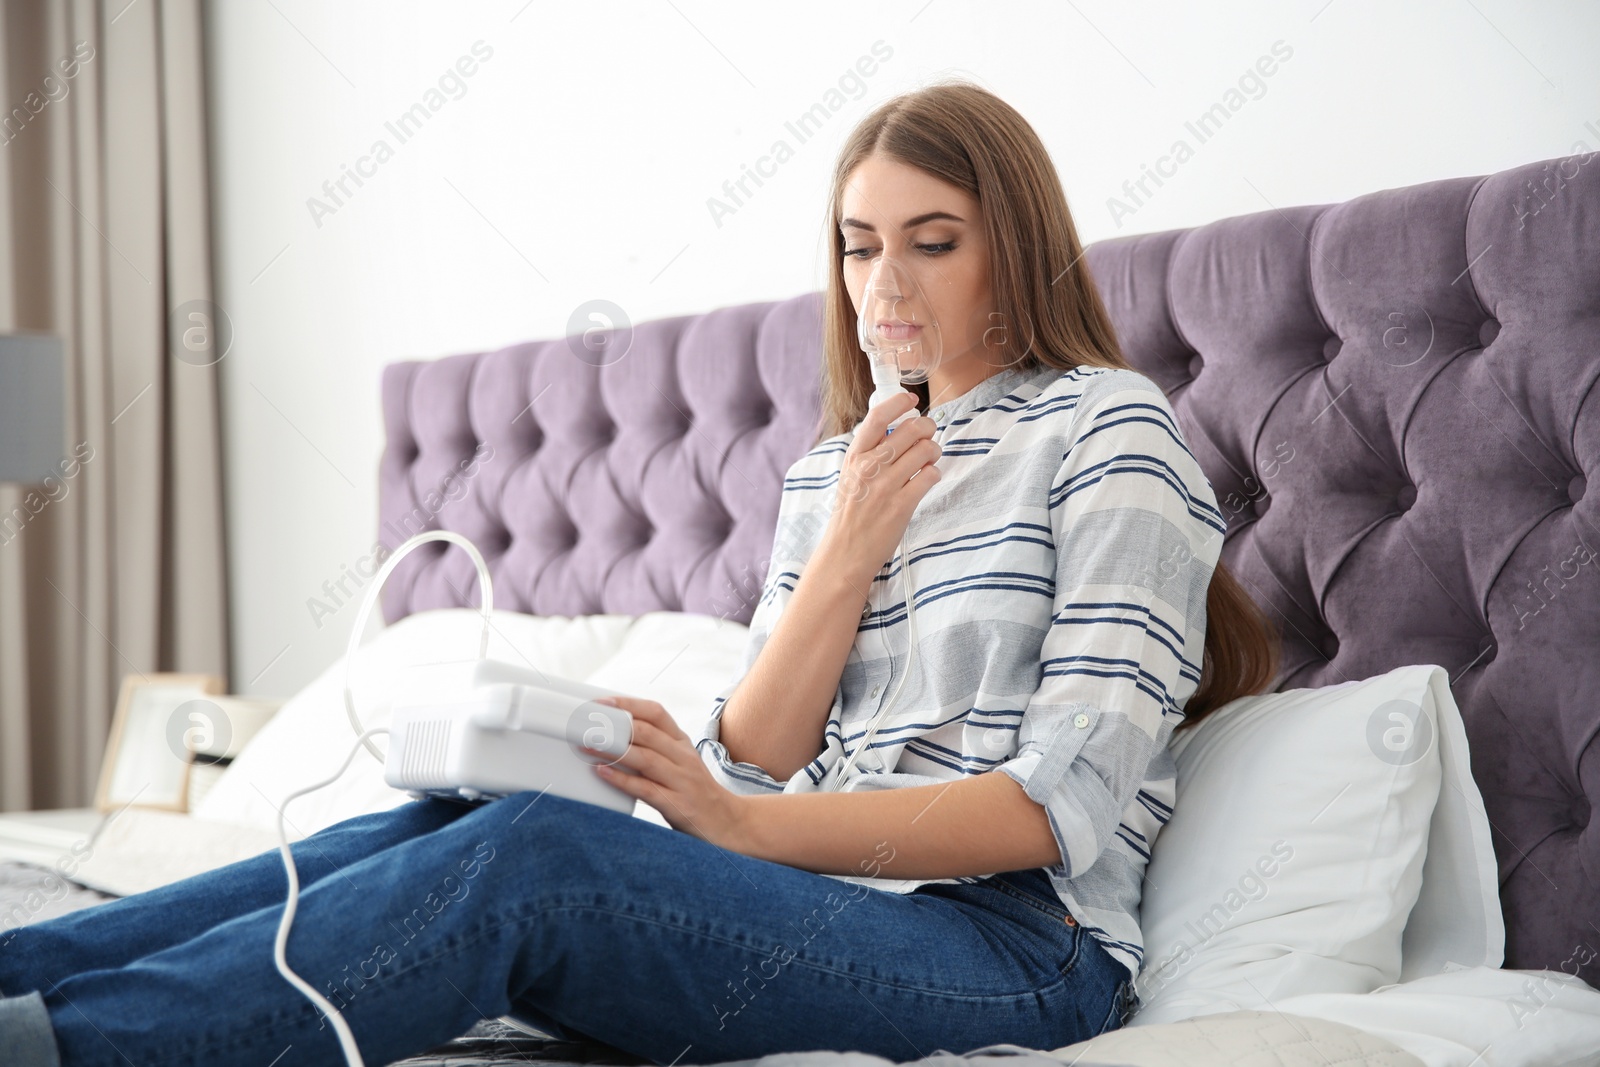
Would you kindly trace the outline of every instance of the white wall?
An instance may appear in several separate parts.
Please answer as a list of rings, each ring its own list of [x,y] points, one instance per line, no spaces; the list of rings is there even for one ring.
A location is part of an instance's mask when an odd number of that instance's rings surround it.
[[[219,0],[208,6],[218,297],[235,330],[223,377],[235,692],[289,696],[342,653],[356,605],[315,622],[307,601],[373,547],[381,434],[378,375],[383,364],[565,335],[572,310],[597,296],[620,304],[635,322],[820,289],[823,210],[833,154],[850,127],[881,99],[947,73],[968,75],[1004,97],[1033,122],[1054,155],[1084,240],[1187,226],[1276,206],[1339,201],[1371,190],[1494,170],[1600,146],[1600,6],[1581,2],[1310,0],[1202,5],[914,0],[876,4],[819,0],[769,6],[721,0],[480,4]],[[892,53],[811,141],[799,145],[784,124],[823,99],[879,40]],[[493,53],[405,144],[386,129],[479,42]],[[782,137],[796,152],[720,226],[706,204]],[[1187,128],[1278,43],[1290,52],[1203,144]],[[337,206],[322,190],[385,139],[393,158],[362,165],[372,175]],[[1181,139],[1194,152],[1136,200],[1124,191]],[[337,209],[315,216],[311,197]],[[1116,219],[1111,197],[1134,210]]]

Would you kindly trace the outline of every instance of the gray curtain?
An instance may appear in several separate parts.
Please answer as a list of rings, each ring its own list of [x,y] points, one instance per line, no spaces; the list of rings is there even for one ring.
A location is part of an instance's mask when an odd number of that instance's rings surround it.
[[[217,365],[196,357],[181,332],[199,321],[184,313],[212,297],[200,0],[5,0],[0,37],[0,331],[47,331],[65,340],[68,441],[62,457],[73,472],[44,496],[39,488],[0,485],[0,524],[13,535],[0,534],[0,810],[88,806],[92,800],[121,678],[171,670],[226,675],[227,629]]]

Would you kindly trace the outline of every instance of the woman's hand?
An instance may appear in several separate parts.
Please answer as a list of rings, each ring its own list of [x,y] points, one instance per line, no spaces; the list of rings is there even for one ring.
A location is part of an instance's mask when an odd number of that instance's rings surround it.
[[[580,746],[580,751],[599,761],[594,770],[603,780],[657,809],[672,828],[731,849],[744,814],[743,797],[728,790],[714,779],[690,740],[659,702],[622,696],[597,697],[595,701],[625,710],[632,715],[632,739],[622,758]]]
[[[869,409],[843,458],[836,501],[821,540],[834,560],[850,561],[868,580],[893,554],[917,505],[941,476],[935,462],[943,451],[932,438],[938,424],[926,415],[903,421],[888,435],[887,428],[893,420],[916,406],[915,395],[903,392]]]

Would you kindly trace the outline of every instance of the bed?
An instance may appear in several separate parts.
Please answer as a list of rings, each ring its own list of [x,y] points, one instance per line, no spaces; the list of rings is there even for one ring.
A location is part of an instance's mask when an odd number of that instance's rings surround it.
[[[1391,1066],[1600,1062],[1600,835],[1588,825],[1600,791],[1600,498],[1585,491],[1600,458],[1600,170],[1590,154],[1374,193],[1341,204],[1276,208],[1191,229],[1100,241],[1085,253],[1131,363],[1165,390],[1230,522],[1222,556],[1283,633],[1281,691],[1345,684],[1416,663],[1442,667],[1470,745],[1470,774],[1491,841],[1504,958],[1370,991],[1302,998],[1294,1011],[1245,1009],[1120,1030],[1058,1051],[998,1046],[930,1060],[1001,1056],[1050,1064],[1364,1063]],[[706,681],[725,682],[764,579],[783,473],[816,439],[821,293],[796,297],[641,323],[592,350],[573,337],[386,367],[381,388],[387,439],[380,470],[380,539],[390,548],[421,529],[444,527],[469,537],[490,561],[496,606],[519,630],[503,637],[568,675],[659,698],[691,730]],[[441,544],[412,554],[383,589],[388,659],[358,666],[360,685],[375,692],[393,664],[432,645],[477,602],[471,562]],[[599,1043],[564,1042],[488,1019],[458,1040],[403,1064],[640,1063]],[[1465,1020],[1518,997],[1533,978],[1553,988],[1515,1038],[1474,1046]],[[346,813],[395,804],[369,770],[298,821],[308,832]],[[196,819],[265,828],[271,809],[220,782]],[[333,667],[279,715],[302,726],[338,715]],[[291,752],[288,724],[243,752],[229,775],[261,773]],[[879,1057],[821,1051],[782,1057],[805,1067],[838,1067]],[[0,866],[0,905],[36,872]],[[672,664],[694,663],[699,679],[673,688]],[[58,907],[89,906],[105,896],[83,887]],[[246,855],[262,841],[231,836]],[[1296,460],[1274,464],[1289,441]]]

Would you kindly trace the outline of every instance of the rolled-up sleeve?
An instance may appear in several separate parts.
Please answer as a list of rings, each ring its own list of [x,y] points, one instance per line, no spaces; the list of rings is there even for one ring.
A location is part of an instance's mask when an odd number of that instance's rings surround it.
[[[1087,387],[1079,401],[1065,454],[1048,494],[1049,521],[1056,550],[1052,618],[1041,646],[1039,684],[1026,705],[1017,735],[1017,753],[995,769],[1013,778],[1046,810],[1068,878],[1078,878],[1093,865],[1117,834],[1148,857],[1147,844],[1121,822],[1160,746],[1165,745],[1199,679],[1205,626],[1206,594],[1226,528],[1209,482],[1183,440],[1169,402],[1154,383],[1133,371],[1112,371]]]
[[[783,791],[784,783],[777,781],[756,764],[731,760],[720,738],[722,714],[726,703],[753,665],[771,632],[771,619],[776,613],[777,583],[792,583],[798,576],[788,572],[782,572],[771,577],[753,614],[741,669],[737,677],[714,697],[712,711],[695,746],[714,778],[733,792],[744,794],[763,794]]]
[[[743,794],[763,794],[785,791],[785,785],[756,764],[731,760],[720,738],[722,716],[727,701],[745,678],[765,646],[792,593],[825,525],[825,516],[799,499],[811,480],[799,473],[805,458],[790,467],[785,480],[764,587],[752,614],[741,667],[736,677],[714,697],[710,716],[694,745],[714,777],[729,790]]]

